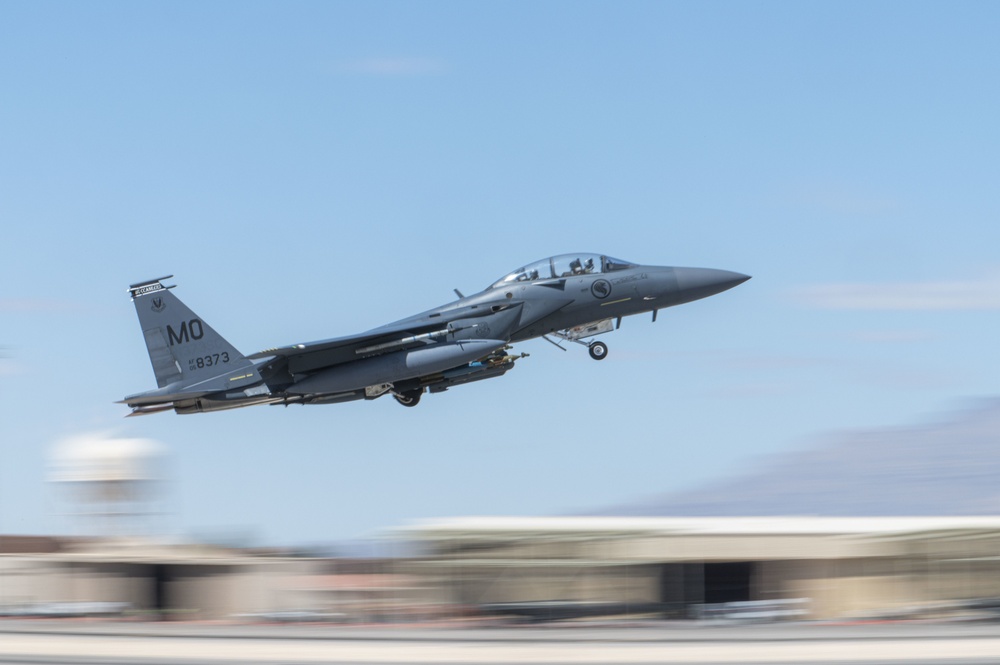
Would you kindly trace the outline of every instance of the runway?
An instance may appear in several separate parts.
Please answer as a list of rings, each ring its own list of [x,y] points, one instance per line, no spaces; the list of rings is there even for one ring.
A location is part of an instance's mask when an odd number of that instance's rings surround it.
[[[422,663],[538,665],[564,663],[613,664],[667,663],[686,665],[808,663],[816,665],[869,664],[974,665],[1000,662],[1000,632],[992,625],[902,624],[849,626],[794,624],[755,626],[697,626],[659,623],[639,626],[550,626],[479,628],[409,628],[321,626],[256,626],[11,620],[0,622],[0,665],[112,664],[117,665],[226,665],[244,663],[267,665],[367,663],[385,665]]]

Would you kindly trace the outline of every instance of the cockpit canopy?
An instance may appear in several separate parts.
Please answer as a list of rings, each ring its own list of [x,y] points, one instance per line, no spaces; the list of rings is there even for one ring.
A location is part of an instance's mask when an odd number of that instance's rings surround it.
[[[489,288],[498,288],[512,285],[516,283],[581,275],[612,272],[634,267],[636,264],[603,255],[579,253],[554,256],[540,260],[512,272],[492,284]]]

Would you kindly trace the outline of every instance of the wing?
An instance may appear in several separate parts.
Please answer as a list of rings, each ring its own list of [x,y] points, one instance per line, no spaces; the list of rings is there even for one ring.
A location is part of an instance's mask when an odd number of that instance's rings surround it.
[[[276,357],[286,358],[289,363],[289,370],[294,374],[313,371],[328,366],[349,362],[390,350],[420,344],[427,339],[432,339],[439,333],[441,337],[447,335],[448,329],[441,323],[435,324],[389,326],[364,333],[343,337],[263,350],[246,357],[253,359]]]
[[[276,358],[287,359],[289,371],[292,375],[312,372],[323,368],[390,352],[423,345],[446,339],[449,335],[460,336],[462,332],[489,318],[491,322],[497,318],[508,319],[513,323],[520,318],[521,303],[513,303],[499,307],[484,308],[477,306],[458,307],[444,312],[434,311],[355,335],[268,349],[246,356],[251,359]]]

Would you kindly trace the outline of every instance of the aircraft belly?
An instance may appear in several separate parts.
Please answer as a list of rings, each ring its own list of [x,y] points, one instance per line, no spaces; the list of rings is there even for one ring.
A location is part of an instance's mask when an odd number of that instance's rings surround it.
[[[228,410],[261,404],[276,403],[282,398],[269,395],[247,397],[217,399],[210,397],[206,397],[196,400],[187,400],[178,402],[173,405],[175,412],[183,415],[188,414]]]
[[[521,329],[512,338],[512,342],[518,342],[597,321],[612,318],[623,317],[650,311],[657,308],[670,306],[664,301],[660,304],[632,295],[598,305],[592,305],[558,312]]]
[[[316,394],[344,392],[382,383],[392,383],[444,371],[479,359],[506,345],[504,340],[478,339],[456,342],[432,344],[420,348],[401,351],[356,361],[322,370],[295,383],[287,388],[286,392],[292,394]]]

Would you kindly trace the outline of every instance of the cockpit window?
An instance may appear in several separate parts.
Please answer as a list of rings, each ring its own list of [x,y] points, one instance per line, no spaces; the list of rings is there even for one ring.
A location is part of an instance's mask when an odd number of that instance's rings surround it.
[[[636,267],[636,264],[611,257],[606,256],[602,258],[604,267],[603,268],[603,272],[609,272],[627,269],[628,268]]]
[[[552,277],[572,277],[570,276],[589,274],[601,271],[601,260],[599,256],[583,255],[564,255],[551,258],[552,272]]]
[[[550,278],[552,276],[548,259],[528,265],[507,275],[494,283],[490,288],[496,288],[516,283]]]
[[[567,277],[615,271],[636,266],[629,262],[597,254],[566,254],[552,257],[535,262],[510,273],[494,283],[488,288],[498,288],[511,285],[520,282]]]

